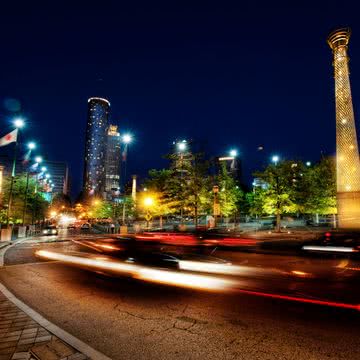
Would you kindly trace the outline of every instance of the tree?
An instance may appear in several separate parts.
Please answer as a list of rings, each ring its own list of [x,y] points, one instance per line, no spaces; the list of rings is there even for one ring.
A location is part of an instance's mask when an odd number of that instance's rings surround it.
[[[13,182],[11,211],[9,215],[9,223],[22,223],[23,213],[25,214],[24,223],[33,223],[37,221],[42,220],[46,217],[46,212],[49,206],[49,203],[42,194],[43,189],[37,186],[35,179],[30,176],[28,179],[28,187],[27,184],[27,177],[24,173],[15,177]],[[10,191],[11,181],[11,177],[4,178],[3,191],[1,205],[1,210],[0,219],[3,224],[7,219],[7,208]]]
[[[226,168],[225,164],[221,164],[220,173],[217,177],[217,183],[220,190],[219,195],[219,199],[221,214],[226,217],[232,216],[236,214],[239,210],[239,206],[243,196],[243,192],[237,184],[235,180],[228,172]]]
[[[292,213],[296,212],[297,208],[295,201],[296,187],[297,187],[296,183],[301,176],[297,164],[291,161],[285,161],[275,165],[271,163],[264,171],[255,173],[254,176],[261,179],[266,185],[260,192],[257,200],[262,202],[262,209],[265,214],[274,215],[276,216],[276,231],[280,232],[281,220],[282,213]]]
[[[304,213],[318,216],[319,215],[325,215],[336,214],[336,190],[335,167],[335,162],[329,158],[323,158],[320,162],[309,168],[304,174],[304,190],[302,196],[303,202],[302,204]]]
[[[209,175],[208,177],[209,167],[209,162],[203,159],[203,154],[194,154],[191,160],[184,162],[180,174],[175,174],[172,179],[173,181],[168,184],[173,187],[172,188],[175,199],[178,200],[183,209],[189,208],[191,213],[194,217],[195,226],[198,226],[198,218],[200,213],[205,213],[211,199],[210,192],[211,194],[211,183]]]

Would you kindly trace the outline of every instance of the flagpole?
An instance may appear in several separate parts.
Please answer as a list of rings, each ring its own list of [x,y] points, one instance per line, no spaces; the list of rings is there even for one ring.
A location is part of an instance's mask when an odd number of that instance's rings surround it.
[[[19,139],[19,132],[20,134],[19,128],[17,128],[15,145],[14,150],[14,155],[12,168],[11,179],[9,195],[7,213],[7,220],[6,224],[8,228],[9,226],[9,218],[11,214],[11,209],[13,197],[13,188],[14,180],[16,172],[16,164],[17,154]]]
[[[28,190],[29,186],[29,171],[27,171],[26,184],[25,196],[23,209],[22,224],[23,226],[25,222],[25,217],[27,205]]]

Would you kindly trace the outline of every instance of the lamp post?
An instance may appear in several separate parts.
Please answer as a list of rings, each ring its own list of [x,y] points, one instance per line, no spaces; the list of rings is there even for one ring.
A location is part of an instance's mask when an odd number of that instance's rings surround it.
[[[9,219],[11,212],[12,201],[13,193],[13,185],[16,172],[16,163],[17,151],[19,140],[20,129],[24,127],[25,123],[23,119],[21,118],[17,118],[15,119],[14,119],[13,123],[17,131],[16,139],[15,143],[14,154],[12,169],[10,187],[8,203],[7,214],[7,218],[6,222],[8,228],[9,225]]]
[[[123,157],[124,167],[124,187],[125,189],[126,180],[127,164],[127,160],[129,144],[133,141],[133,139],[132,135],[128,134],[124,134],[122,138],[122,142],[124,143]]]
[[[184,154],[188,147],[187,141],[185,140],[181,140],[183,141],[177,142],[176,146],[177,150],[180,155],[180,170],[181,186],[183,182],[183,166]],[[184,205],[182,202],[181,206],[180,213],[181,224],[183,224],[183,209]]]
[[[220,206],[218,194],[219,192],[219,186],[215,185],[213,187],[214,200],[213,205],[214,224],[215,228],[217,225],[217,218],[220,214]]]
[[[27,170],[26,175],[26,182],[25,195],[23,209],[22,220],[22,224],[23,226],[25,222],[25,218],[27,203],[28,192],[29,182],[29,177],[30,173],[29,170]],[[31,154],[31,151],[35,149],[36,148],[36,144],[33,142],[29,142],[27,148],[28,146],[29,152],[29,158]]]
[[[277,155],[273,155],[271,159],[272,162],[276,165],[277,165],[280,159],[281,158]]]
[[[146,197],[144,200],[144,206],[145,206],[147,210],[145,218],[147,222],[147,229],[149,229],[149,223],[152,218],[152,215],[150,213],[150,209],[154,204],[154,199],[151,197]]]

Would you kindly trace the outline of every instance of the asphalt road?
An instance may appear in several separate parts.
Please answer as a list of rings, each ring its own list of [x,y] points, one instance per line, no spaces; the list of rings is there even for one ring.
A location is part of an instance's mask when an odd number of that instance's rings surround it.
[[[49,249],[65,251],[80,250],[79,245],[73,243],[63,236],[63,242],[45,243],[25,243],[9,249],[5,257],[5,267],[0,270],[0,281],[28,305],[62,328],[114,359],[308,359],[360,359],[360,338],[359,311],[334,308],[252,296],[236,293],[216,293],[183,289],[120,278],[111,278],[67,266],[57,262],[35,262],[33,255],[34,249]],[[301,269],[317,274],[317,278],[310,281],[300,281],[286,276],[281,278],[269,276],[241,278],[245,287],[265,291],[276,290],[299,295],[306,290],[318,295],[360,302],[358,296],[358,276],[356,271],[346,278],[340,277],[345,267],[356,268],[356,264],[350,264],[340,260],[320,260],[253,254],[225,252],[216,255],[229,258],[236,264],[247,264],[258,268]],[[85,236],[69,235],[79,239]],[[325,279],[330,276],[331,282]]]

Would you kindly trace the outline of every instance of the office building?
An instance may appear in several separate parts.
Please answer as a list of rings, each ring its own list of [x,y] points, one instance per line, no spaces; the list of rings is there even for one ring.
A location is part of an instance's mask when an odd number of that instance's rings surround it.
[[[107,136],[110,106],[109,101],[105,99],[96,97],[88,98],[88,115],[86,131],[85,156],[84,167],[84,173],[83,188],[85,197],[87,196],[98,195],[103,196],[105,192],[105,162],[106,158]]]
[[[116,125],[110,125],[107,132],[107,144],[105,164],[105,185],[106,199],[111,200],[118,196],[120,191],[120,170],[121,154],[121,150],[120,146],[121,142],[120,134]]]
[[[44,161],[41,165],[46,167],[46,171],[50,174],[53,186],[52,193],[55,194],[60,194],[69,195],[69,173],[68,166],[65,162],[49,161]]]

